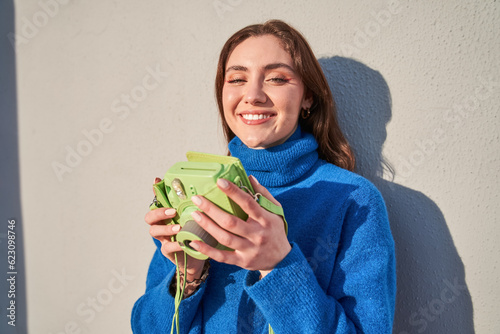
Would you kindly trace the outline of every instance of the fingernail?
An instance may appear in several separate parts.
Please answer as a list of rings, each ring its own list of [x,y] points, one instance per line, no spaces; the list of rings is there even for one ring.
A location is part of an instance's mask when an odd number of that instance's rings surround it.
[[[201,200],[198,196],[193,196],[192,198],[191,196],[191,201],[196,205],[198,206],[201,205],[202,201]]]
[[[175,232],[179,232],[181,228],[181,226],[177,224],[176,224],[172,227],[172,231]]]
[[[197,242],[192,241],[189,243],[189,247],[194,248],[192,249],[198,250],[199,248],[199,246]]]
[[[198,211],[193,211],[191,214],[191,215],[196,222],[199,222],[201,220],[201,216]]]
[[[254,182],[258,185],[260,185],[259,181],[256,179],[257,178],[252,175],[250,175],[250,176]]]
[[[228,181],[222,178],[218,179],[217,183],[220,187],[224,189],[227,188],[228,188],[229,184]]]
[[[176,214],[176,210],[172,208],[167,209],[165,211],[165,215],[170,216],[174,215]]]

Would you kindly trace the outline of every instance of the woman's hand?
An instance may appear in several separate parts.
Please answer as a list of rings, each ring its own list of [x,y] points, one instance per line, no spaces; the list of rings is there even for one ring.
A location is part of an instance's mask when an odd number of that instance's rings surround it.
[[[178,254],[177,255],[179,269],[182,273],[184,270],[184,257],[183,252],[179,244],[171,239],[180,231],[181,226],[177,224],[169,224],[172,218],[176,216],[176,210],[172,208],[159,208],[149,211],[145,216],[146,223],[150,225],[150,235],[161,242],[161,251],[164,256],[174,263],[175,263],[175,258],[174,254]],[[187,267],[187,280],[199,279],[201,277],[203,268],[205,261],[196,259],[188,256]],[[156,178],[155,183],[161,182],[161,178]]]
[[[264,278],[292,249],[286,235],[282,217],[272,213],[261,207],[253,198],[234,184],[224,179],[219,179],[216,184],[221,190],[244,210],[249,215],[246,221],[225,212],[202,196],[194,196],[192,200],[203,212],[195,211],[192,215],[196,222],[220,243],[235,251],[220,250],[213,248],[202,242],[194,241],[190,242],[191,247],[208,256],[216,261],[234,265],[250,270],[259,270]],[[280,205],[274,198],[254,177],[250,176],[250,181],[255,191],[260,193],[275,204]]]

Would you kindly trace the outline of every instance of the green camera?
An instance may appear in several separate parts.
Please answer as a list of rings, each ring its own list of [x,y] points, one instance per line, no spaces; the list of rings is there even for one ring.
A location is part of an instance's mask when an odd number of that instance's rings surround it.
[[[190,241],[199,240],[213,247],[220,249],[230,249],[218,243],[216,239],[200,227],[191,217],[191,212],[199,210],[190,199],[195,195],[201,195],[215,204],[223,210],[244,220],[248,218],[247,214],[233,201],[228,197],[217,187],[216,183],[219,178],[223,178],[239,186],[257,199],[243,167],[239,159],[234,157],[224,156],[193,152],[186,153],[188,161],[175,163],[166,173],[162,181],[154,185],[156,197],[152,204],[151,209],[160,207],[175,208],[178,214],[172,219],[171,224],[180,224],[183,228],[174,238],[185,252],[196,259],[204,259],[208,257],[190,247]]]
[[[191,200],[191,196],[198,195],[203,196],[226,212],[245,220],[249,217],[241,208],[218,188],[216,184],[218,179],[223,178],[235,184],[254,198],[261,207],[275,214],[282,216],[284,223],[285,233],[288,233],[288,226],[286,222],[282,207],[275,204],[260,194],[255,192],[239,159],[234,157],[192,152],[186,152],[188,161],[175,163],[166,173],[162,181],[153,185],[155,192],[155,198],[150,206],[150,210],[163,207],[176,209],[177,215],[171,220],[170,224],[179,224],[183,227],[176,236],[172,237],[172,241],[177,241],[185,253],[197,259],[204,260],[208,257],[189,246],[192,240],[199,240],[213,247],[224,250],[232,250],[220,244],[217,240],[199,226],[191,217],[191,213],[196,210],[201,211]],[[177,284],[176,299],[176,310],[172,326],[172,332],[177,318],[178,322],[178,309],[183,293]],[[177,277],[179,277],[179,267],[177,266]],[[269,325],[269,333],[274,333],[271,328]]]

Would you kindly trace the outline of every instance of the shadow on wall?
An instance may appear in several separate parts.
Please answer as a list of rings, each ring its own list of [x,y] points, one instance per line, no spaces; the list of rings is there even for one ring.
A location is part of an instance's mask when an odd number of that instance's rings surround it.
[[[390,91],[386,82],[380,73],[355,60],[339,57],[319,59],[330,86],[337,105],[339,122],[356,154],[357,162],[357,172],[372,181],[382,193],[387,205],[391,227],[396,246],[397,266],[397,298],[393,334],[422,333],[443,333],[464,334],[474,333],[472,301],[465,280],[464,267],[455,247],[445,220],[438,206],[424,194],[382,178],[383,173],[394,176],[394,171],[390,164],[382,157],[382,148],[387,136],[386,127],[392,116]]]
[[[8,38],[8,33],[14,33],[15,26],[14,5],[12,0],[0,1],[0,113],[1,117],[0,126],[0,145],[1,149],[0,180],[0,211],[1,215],[0,232],[0,267],[2,271],[0,282],[0,333],[6,334],[15,333],[27,333],[26,291],[24,259],[23,229],[21,215],[18,143],[17,106],[16,91],[16,71],[15,52]]]

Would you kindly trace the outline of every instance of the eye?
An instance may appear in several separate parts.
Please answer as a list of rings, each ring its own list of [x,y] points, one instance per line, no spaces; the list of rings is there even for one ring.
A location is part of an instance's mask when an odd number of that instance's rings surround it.
[[[284,84],[290,81],[291,80],[284,77],[274,77],[267,80],[273,83],[280,84]]]
[[[234,84],[239,84],[245,82],[245,80],[244,79],[236,78],[235,79],[231,79],[227,80],[227,83]]]
[[[246,76],[240,73],[232,73],[226,77],[226,83],[234,85],[240,85],[244,84],[247,80],[246,81]]]

